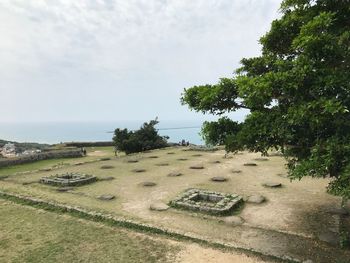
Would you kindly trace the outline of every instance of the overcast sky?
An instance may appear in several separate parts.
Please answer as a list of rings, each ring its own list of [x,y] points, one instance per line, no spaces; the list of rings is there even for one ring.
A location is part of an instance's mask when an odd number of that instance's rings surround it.
[[[259,38],[269,29],[271,21],[278,17],[279,0],[76,0],[0,0],[0,122],[61,121],[81,121],[148,120],[157,116],[162,120],[190,120],[203,118],[200,114],[192,112],[186,107],[180,105],[180,97],[184,88],[202,84],[214,84],[221,77],[231,77],[241,58],[255,56],[260,53]],[[232,116],[238,119],[242,118],[243,113],[238,113]]]

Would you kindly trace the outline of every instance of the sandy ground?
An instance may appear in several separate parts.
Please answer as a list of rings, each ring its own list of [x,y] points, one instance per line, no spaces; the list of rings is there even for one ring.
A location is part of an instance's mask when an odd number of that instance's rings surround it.
[[[224,252],[216,250],[209,248],[205,248],[198,246],[200,245],[192,244],[190,245],[186,245],[184,249],[179,253],[175,261],[179,263],[201,263],[199,262],[208,263],[221,263],[225,262],[236,263],[266,263],[270,261],[266,261],[253,257],[249,257],[243,254],[238,254],[230,252]]]

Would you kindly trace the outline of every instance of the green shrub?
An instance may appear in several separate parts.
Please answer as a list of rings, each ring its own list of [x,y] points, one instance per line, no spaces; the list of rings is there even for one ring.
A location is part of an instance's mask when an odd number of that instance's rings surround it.
[[[129,131],[126,129],[122,129],[116,128],[113,139],[115,143],[117,149],[126,153],[127,154],[139,152],[146,151],[154,149],[163,148],[167,146],[167,141],[168,137],[164,137],[159,135],[157,130],[155,129],[155,125],[158,124],[157,119],[145,123],[141,126],[139,130],[133,131]]]

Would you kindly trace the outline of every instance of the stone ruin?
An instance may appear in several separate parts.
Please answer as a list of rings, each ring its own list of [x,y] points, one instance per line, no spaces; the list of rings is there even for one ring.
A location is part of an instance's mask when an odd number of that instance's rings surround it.
[[[209,214],[223,216],[229,214],[240,205],[243,200],[241,196],[234,194],[226,194],[218,192],[211,191],[198,189],[189,189],[175,199],[170,202],[170,206],[177,208],[193,211],[203,212]]]
[[[97,177],[96,177],[92,175],[73,173],[67,173],[65,174],[58,175],[60,174],[58,174],[50,176],[43,177],[40,179],[40,183],[52,185],[57,186],[76,186],[88,184],[92,183],[96,181],[97,181]]]

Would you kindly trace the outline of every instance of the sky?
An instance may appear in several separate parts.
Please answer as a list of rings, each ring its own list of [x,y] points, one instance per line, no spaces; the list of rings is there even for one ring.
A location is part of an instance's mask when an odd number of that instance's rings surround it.
[[[180,98],[184,88],[188,88],[195,85],[214,84],[222,77],[231,77],[243,57],[251,57],[259,55],[262,49],[257,40],[269,29],[271,22],[279,16],[278,10],[281,0],[81,0],[0,0],[0,122],[34,122],[142,120],[146,121],[158,116],[159,120],[187,120],[210,119],[212,117],[191,111],[180,103]],[[229,115],[234,119],[242,120],[247,112],[240,111]]]

